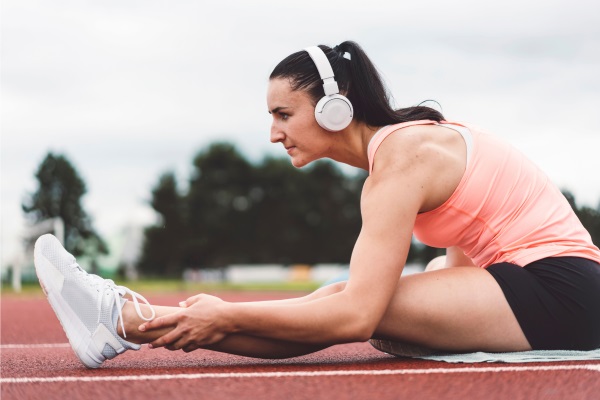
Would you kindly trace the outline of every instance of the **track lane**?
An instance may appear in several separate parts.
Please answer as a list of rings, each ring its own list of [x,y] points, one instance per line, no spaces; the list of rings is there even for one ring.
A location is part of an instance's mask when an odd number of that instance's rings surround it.
[[[42,398],[47,399],[87,398],[100,395],[107,397],[107,390],[119,398],[162,398],[168,396],[185,399],[197,398],[242,399],[248,398],[273,399],[363,399],[367,398],[388,399],[407,397],[415,398],[458,399],[474,398],[499,399],[596,399],[600,390],[600,362],[541,363],[516,365],[510,364],[476,364],[466,365],[397,358],[381,353],[364,343],[335,346],[314,354],[285,360],[260,360],[201,350],[188,354],[144,347],[138,352],[129,351],[113,360],[107,361],[99,370],[87,370],[79,362],[69,347],[64,346],[67,338],[43,296],[32,298],[2,296],[1,375],[2,399]],[[225,298],[235,301],[281,298],[287,294],[221,294]],[[190,294],[149,295],[154,304],[175,305]],[[10,382],[11,378],[52,378],[58,381]],[[532,366],[561,366],[574,368],[557,370],[531,369]],[[119,377],[127,377],[126,381],[112,381]],[[38,347],[27,348],[30,343]],[[590,366],[590,370],[580,368]]]

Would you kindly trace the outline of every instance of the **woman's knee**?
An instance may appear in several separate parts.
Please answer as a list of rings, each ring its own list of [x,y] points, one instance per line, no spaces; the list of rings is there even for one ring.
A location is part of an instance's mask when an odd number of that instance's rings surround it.
[[[432,271],[442,269],[446,267],[446,257],[445,255],[443,256],[439,256],[433,259],[427,264],[425,270],[423,271]]]

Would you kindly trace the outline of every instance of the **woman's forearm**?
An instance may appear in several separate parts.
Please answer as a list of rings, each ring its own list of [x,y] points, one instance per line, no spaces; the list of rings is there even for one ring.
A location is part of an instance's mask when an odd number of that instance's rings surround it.
[[[308,344],[233,334],[228,336],[221,341],[204,347],[206,349],[240,355],[248,357],[267,358],[285,358],[294,357],[311,353],[322,349],[328,345]],[[119,322],[117,325],[118,334],[129,341],[140,344],[152,342],[170,331],[174,327],[166,327],[162,329],[152,330],[145,332],[140,331],[136,328],[143,322],[135,312],[132,302],[127,302],[124,307],[123,314],[127,333],[124,336]],[[165,316],[182,310],[178,307],[158,306],[153,306],[157,317]],[[140,305],[144,314],[150,314],[149,306],[144,305]]]
[[[370,327],[344,293],[341,292],[301,303],[293,304],[245,303],[226,303],[223,312],[223,317],[228,331],[232,333],[297,342],[325,345],[329,344],[367,340],[370,336]]]
[[[273,305],[282,305],[284,306],[296,304],[302,304],[340,292],[344,289],[346,285],[346,281],[341,281],[325,286],[321,287],[313,292],[301,297],[292,298],[277,300],[254,301],[252,302],[243,302],[246,304]]]
[[[229,303],[213,296],[202,294],[194,296],[186,300],[179,311],[160,316],[151,321],[141,324],[138,329],[143,332],[148,332],[174,328],[150,343],[154,347],[166,346],[172,349],[192,350],[201,347],[212,346],[230,336],[253,337],[308,345],[312,348],[320,348],[339,343],[368,340],[376,328],[378,312],[373,312],[372,307],[360,300],[366,298],[344,288],[345,284],[341,284],[325,288],[317,295],[305,298],[299,303],[270,302]]]

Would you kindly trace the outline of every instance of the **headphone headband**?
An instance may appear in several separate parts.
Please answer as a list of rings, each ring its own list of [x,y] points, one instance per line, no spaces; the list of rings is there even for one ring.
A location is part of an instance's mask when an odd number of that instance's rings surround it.
[[[328,59],[323,51],[317,46],[312,46],[305,49],[308,53],[311,58],[316,66],[319,73],[320,77],[323,81],[324,94],[328,96],[339,93],[339,89],[336,81],[335,80],[333,71]]]

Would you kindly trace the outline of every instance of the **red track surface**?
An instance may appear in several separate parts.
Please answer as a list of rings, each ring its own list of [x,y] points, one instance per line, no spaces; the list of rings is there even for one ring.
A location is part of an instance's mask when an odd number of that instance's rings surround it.
[[[40,295],[35,297],[15,296],[1,296],[1,400],[22,399],[83,399],[108,398],[136,400],[172,397],[179,399],[381,399],[506,399],[600,399],[600,362],[533,363],[525,364],[450,364],[420,360],[399,359],[379,352],[364,343],[335,346],[311,355],[285,360],[259,360],[200,350],[189,354],[161,349],[153,350],[144,347],[138,352],[128,352],[104,364],[99,370],[88,370],[81,365],[70,348],[65,346],[66,336],[44,297]],[[220,296],[231,301],[256,300],[289,297],[289,294],[224,293]],[[188,297],[189,293],[147,296],[153,304],[173,305]]]

